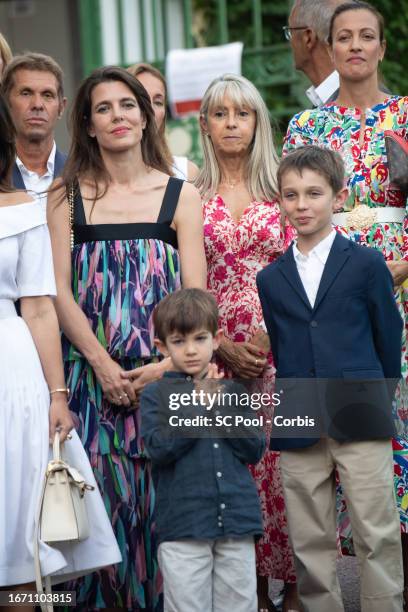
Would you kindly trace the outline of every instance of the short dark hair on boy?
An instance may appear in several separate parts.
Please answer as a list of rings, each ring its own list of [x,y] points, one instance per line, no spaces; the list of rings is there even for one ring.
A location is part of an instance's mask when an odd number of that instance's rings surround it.
[[[334,193],[338,193],[344,186],[344,166],[343,161],[339,154],[329,149],[312,145],[308,145],[299,148],[289,154],[281,160],[277,174],[277,180],[279,192],[281,193],[282,187],[282,179],[285,173],[293,170],[301,176],[304,169],[310,170],[319,174],[325,178],[331,187]]]
[[[155,308],[153,314],[153,320],[156,337],[164,343],[171,333],[177,332],[184,335],[199,329],[205,329],[215,335],[218,329],[218,309],[216,299],[208,292],[200,289],[192,288],[178,290],[166,296]]]

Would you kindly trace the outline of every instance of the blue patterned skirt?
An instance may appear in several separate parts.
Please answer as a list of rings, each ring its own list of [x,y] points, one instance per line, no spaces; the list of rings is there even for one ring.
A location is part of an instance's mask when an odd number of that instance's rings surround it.
[[[123,559],[121,564],[111,566],[65,585],[64,589],[76,591],[77,609],[86,611],[109,607],[132,611],[158,612],[162,610],[162,580],[158,567],[153,513],[155,500],[150,461],[145,456],[140,436],[140,412],[138,408],[126,411],[109,403],[106,399],[91,367],[84,358],[65,362],[67,384],[71,390],[70,409],[76,416],[77,431],[86,450],[118,543]],[[118,363],[125,370],[133,369],[147,363],[139,359],[125,359]]]

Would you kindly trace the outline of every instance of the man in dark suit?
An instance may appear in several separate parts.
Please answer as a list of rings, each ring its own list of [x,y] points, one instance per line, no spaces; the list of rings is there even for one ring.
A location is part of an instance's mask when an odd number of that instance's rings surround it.
[[[271,447],[281,451],[281,465],[290,535],[294,551],[300,599],[306,612],[344,612],[335,566],[336,556],[335,468],[339,473],[351,521],[356,552],[361,565],[361,608],[363,612],[401,612],[403,581],[399,519],[394,496],[391,440],[394,430],[391,415],[392,396],[401,373],[401,344],[402,322],[394,300],[392,278],[380,253],[353,243],[335,232],[332,225],[332,212],[346,201],[347,190],[343,188],[344,170],[341,158],[330,150],[311,146],[300,148],[282,160],[278,173],[278,183],[282,208],[298,232],[298,238],[283,256],[258,274],[257,281],[265,321],[277,370],[277,390],[283,389],[281,414],[275,413]],[[282,429],[288,430],[290,436],[276,437]],[[311,424],[312,435],[306,433]]]
[[[41,201],[46,206],[46,192],[55,178],[61,174],[66,158],[56,147],[54,136],[57,121],[62,117],[66,104],[63,88],[63,74],[61,68],[51,57],[37,53],[27,53],[15,57],[6,68],[1,85],[3,93],[7,99],[16,129],[16,143],[17,157],[13,170],[12,181],[15,188],[32,190],[40,195]]]

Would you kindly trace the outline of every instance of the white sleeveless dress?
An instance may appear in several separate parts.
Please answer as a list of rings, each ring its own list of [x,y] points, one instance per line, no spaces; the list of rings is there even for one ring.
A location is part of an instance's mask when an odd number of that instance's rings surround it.
[[[40,493],[47,464],[51,456],[48,418],[50,399],[36,347],[26,323],[16,313],[14,301],[24,296],[56,295],[50,241],[44,212],[40,203],[36,201],[0,208],[0,587],[34,582],[33,540]],[[61,582],[90,572],[101,567],[120,562],[121,556],[99,493],[97,489],[85,495],[92,530],[89,538],[79,543],[64,543],[55,547],[40,544],[40,560],[43,575],[50,575],[53,583]],[[72,431],[72,439],[64,444],[64,456],[69,463],[79,469],[89,484],[96,485],[86,454],[76,433]]]
[[[184,180],[188,181],[188,158],[183,156],[173,156],[173,165],[172,169],[175,177]]]

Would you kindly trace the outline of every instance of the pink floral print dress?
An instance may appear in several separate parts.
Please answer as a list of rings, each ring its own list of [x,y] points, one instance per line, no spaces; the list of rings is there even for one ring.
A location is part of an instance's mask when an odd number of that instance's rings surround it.
[[[263,267],[272,262],[284,252],[294,236],[294,229],[290,226],[282,227],[280,211],[277,201],[267,202],[251,202],[244,211],[239,221],[235,221],[221,196],[217,195],[203,203],[205,248],[208,268],[208,288],[217,299],[220,316],[220,324],[226,337],[235,342],[249,341],[253,335],[260,327],[263,317],[256,285],[256,275]],[[264,534],[257,544],[257,570],[259,575],[291,582],[296,581],[286,522],[284,501],[279,466],[279,453],[267,451],[261,461],[250,468],[256,483],[260,497],[264,523]],[[268,362],[263,374],[262,386],[265,391],[272,392],[275,372],[272,355],[268,354]],[[232,372],[221,364],[227,376],[232,376]]]

